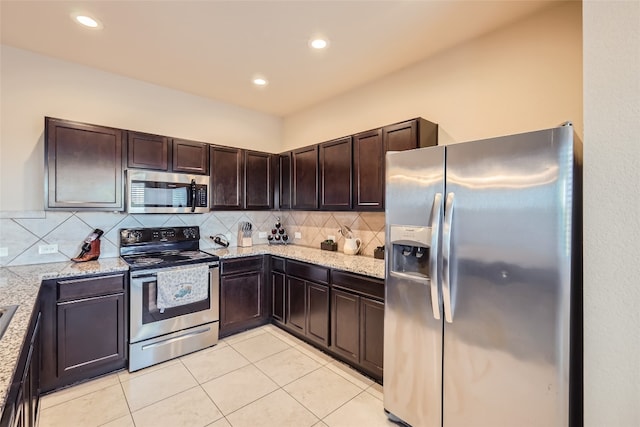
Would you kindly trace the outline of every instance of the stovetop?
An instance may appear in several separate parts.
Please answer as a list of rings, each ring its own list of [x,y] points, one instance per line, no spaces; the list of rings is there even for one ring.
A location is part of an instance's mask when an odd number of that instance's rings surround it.
[[[207,263],[217,261],[219,257],[199,249],[199,227],[165,227],[161,228],[137,228],[120,230],[120,254],[123,260],[129,264],[131,270],[137,270],[145,268],[160,268],[200,263]]]
[[[207,263],[219,260],[218,256],[202,251],[187,250],[189,251],[170,250],[161,252],[146,252],[129,255],[123,255],[122,259],[129,264],[131,270],[135,270],[145,268],[160,268],[174,266],[179,266],[200,263]]]

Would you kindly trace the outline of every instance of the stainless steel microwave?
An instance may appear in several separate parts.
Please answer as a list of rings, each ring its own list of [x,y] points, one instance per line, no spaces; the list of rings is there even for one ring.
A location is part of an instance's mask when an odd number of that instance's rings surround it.
[[[209,176],[135,170],[127,170],[127,212],[132,213],[203,213],[208,211],[209,187]]]

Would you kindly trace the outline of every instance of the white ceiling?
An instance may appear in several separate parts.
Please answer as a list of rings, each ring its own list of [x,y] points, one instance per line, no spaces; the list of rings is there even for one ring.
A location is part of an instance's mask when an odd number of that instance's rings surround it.
[[[3,44],[33,51],[170,88],[279,116],[285,116],[421,61],[438,52],[521,18],[558,0],[525,1],[521,0],[363,1],[118,1],[0,1],[1,39]],[[70,17],[73,12],[83,12],[98,18],[105,27],[101,30],[90,30],[77,25]],[[312,51],[308,46],[309,37],[320,33],[330,39],[330,47],[324,51]],[[258,72],[270,80],[267,87],[258,90],[250,81]]]

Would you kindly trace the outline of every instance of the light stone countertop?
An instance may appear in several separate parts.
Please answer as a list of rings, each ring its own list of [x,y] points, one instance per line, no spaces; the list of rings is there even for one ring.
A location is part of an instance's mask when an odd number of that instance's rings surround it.
[[[11,305],[19,305],[4,335],[0,341],[0,408],[4,408],[5,402],[33,311],[42,281],[49,279],[128,271],[128,265],[119,258],[104,258],[97,261],[82,263],[65,262],[5,267],[0,267],[0,306]],[[269,254],[325,266],[331,268],[384,279],[385,261],[369,257],[346,255],[339,252],[323,251],[319,249],[293,245],[257,245],[250,247],[234,247],[218,249],[203,249],[204,251],[215,254],[224,259]]]
[[[0,408],[4,408],[5,402],[24,341],[42,281],[48,279],[128,271],[128,265],[119,258],[106,258],[95,261],[78,264],[70,262],[39,264],[0,268],[0,306],[11,305],[19,305],[6,330],[0,342]]]
[[[347,255],[336,251],[326,251],[313,248],[294,245],[258,245],[250,247],[232,247],[220,249],[203,249],[204,251],[218,255],[221,259],[242,257],[265,254],[269,254],[291,259],[320,265],[335,269],[346,271],[369,276],[381,279],[385,278],[385,264],[384,260],[376,259],[371,257]]]

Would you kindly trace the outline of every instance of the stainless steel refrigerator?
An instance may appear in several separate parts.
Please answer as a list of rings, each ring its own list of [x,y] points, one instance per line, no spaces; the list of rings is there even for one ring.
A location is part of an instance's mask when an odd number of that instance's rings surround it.
[[[386,157],[386,290],[384,332],[384,408],[390,418],[417,427],[527,427],[575,426],[581,424],[581,145],[569,123],[556,128],[484,140],[391,153]]]

